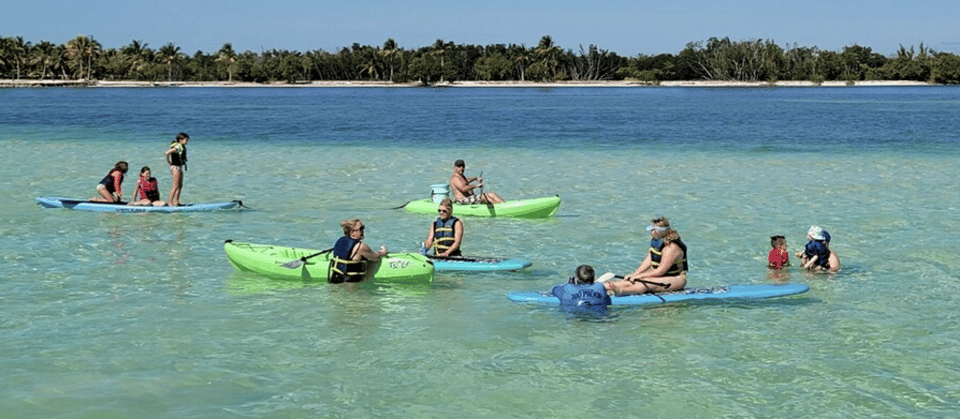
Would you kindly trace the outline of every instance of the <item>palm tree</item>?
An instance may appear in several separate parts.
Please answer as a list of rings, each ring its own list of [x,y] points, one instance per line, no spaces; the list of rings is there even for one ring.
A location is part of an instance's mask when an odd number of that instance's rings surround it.
[[[172,43],[168,43],[158,50],[158,58],[162,63],[166,63],[168,70],[168,81],[172,81],[172,68],[173,64],[178,63],[183,59],[182,54],[180,51],[180,47],[176,46]]]
[[[84,59],[87,63],[87,77],[92,79],[92,62],[94,57],[102,51],[101,45],[91,37],[80,35],[67,42],[67,56],[78,63],[78,79],[83,79]]]
[[[57,47],[53,43],[46,41],[42,41],[33,47],[31,56],[30,63],[41,68],[40,73],[40,80],[44,80],[48,70],[52,67],[58,53]]]
[[[358,57],[360,61],[360,73],[361,77],[365,72],[370,80],[380,80],[380,75],[379,69],[380,67],[380,60],[381,54],[379,50],[376,50],[372,47],[368,46],[364,46],[359,49]]]
[[[432,47],[432,51],[430,54],[434,56],[438,56],[440,59],[440,81],[442,84],[443,80],[444,58],[446,54],[448,45],[444,43],[442,39],[438,39]]]
[[[232,74],[234,69],[234,65],[236,61],[236,54],[232,47],[232,43],[225,43],[219,51],[216,61],[221,63],[225,63],[227,69],[228,75],[228,82],[232,82]]]
[[[16,72],[16,79],[20,78],[22,68],[26,63],[30,49],[30,43],[24,41],[23,37],[18,37],[3,38],[3,47],[0,51],[0,60],[3,60],[7,63],[11,63],[15,66]],[[1,64],[5,62],[0,61]]]
[[[396,43],[392,38],[388,38],[384,44],[382,49],[380,53],[386,60],[389,66],[389,80],[393,81],[394,71],[394,63],[395,59],[401,52],[398,47]]]
[[[526,64],[529,59],[529,55],[528,51],[524,45],[519,45],[511,44],[508,49],[512,61],[516,64],[520,77],[520,81],[525,81],[525,74]]]
[[[130,44],[126,46],[121,50],[129,66],[128,77],[135,78],[139,78],[133,75],[141,73],[144,67],[150,60],[149,56],[151,51],[148,48],[148,44],[144,43],[140,40],[132,40]]]
[[[562,52],[562,49],[554,44],[551,36],[547,35],[541,38],[538,46],[534,48],[534,52],[539,62],[543,63],[548,70],[549,77],[553,77],[556,73],[556,67],[558,63],[558,58]]]

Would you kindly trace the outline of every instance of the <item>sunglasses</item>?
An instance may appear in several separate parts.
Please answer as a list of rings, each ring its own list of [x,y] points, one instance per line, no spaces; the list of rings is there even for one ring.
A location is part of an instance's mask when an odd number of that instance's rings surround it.
[[[361,232],[365,230],[365,226],[360,226],[359,228],[352,230],[355,231],[361,231]]]
[[[438,209],[438,213],[449,212],[451,211],[448,209],[444,209],[440,208],[442,209]]]

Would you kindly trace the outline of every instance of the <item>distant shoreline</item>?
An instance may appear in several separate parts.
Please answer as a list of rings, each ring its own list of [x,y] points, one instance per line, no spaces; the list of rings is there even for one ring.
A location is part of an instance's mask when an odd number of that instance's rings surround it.
[[[857,81],[853,82],[835,81],[828,81],[818,84],[808,81],[749,82],[733,81],[701,81],[665,81],[657,83],[634,81],[584,81],[534,82],[504,81],[499,82],[483,81],[464,81],[437,83],[429,87],[505,87],[542,88],[577,87],[687,87],[732,88],[801,87],[892,86],[932,86],[937,84],[912,81]],[[101,88],[121,87],[126,88],[217,87],[238,88],[302,88],[343,87],[389,87],[393,88],[424,87],[418,83],[402,83],[359,81],[315,81],[299,83],[276,82],[272,83],[228,82],[170,82],[79,80],[21,80],[0,79],[0,88],[80,87]]]

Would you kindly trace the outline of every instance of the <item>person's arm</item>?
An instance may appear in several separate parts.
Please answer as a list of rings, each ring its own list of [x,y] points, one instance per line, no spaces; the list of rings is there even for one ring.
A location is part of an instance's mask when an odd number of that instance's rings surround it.
[[[645,257],[638,267],[635,271],[625,276],[624,279],[631,280],[639,277],[639,275],[649,269],[652,264],[651,256],[649,252],[647,252]]]
[[[172,164],[172,161],[171,154],[177,151],[178,151],[178,149],[175,145],[171,145],[168,149],[164,154],[166,160],[168,164]]]
[[[379,260],[384,256],[386,256],[388,252],[385,246],[381,246],[379,252],[373,252],[367,244],[361,242],[357,255],[370,260],[375,261]]]
[[[131,201],[138,200],[138,195],[140,188],[140,181],[138,180],[135,184],[135,188],[132,195],[131,196]]]
[[[115,189],[118,200],[121,200],[122,195],[121,184],[121,180],[122,174],[118,171],[114,172],[113,176],[114,180],[114,189]]]
[[[815,255],[807,259],[803,265],[804,270],[805,269],[811,269],[816,263],[819,257]]]
[[[451,177],[450,182],[451,187],[456,191],[465,196],[469,193],[480,185],[471,185],[462,177],[456,175]]]
[[[458,219],[453,226],[454,230],[454,241],[446,251],[441,254],[441,256],[449,256],[453,253],[459,250],[461,243],[463,235],[463,226],[462,221]]]
[[[427,238],[424,242],[423,246],[429,251],[433,245],[434,238],[435,232],[435,223],[431,223],[430,230]]]

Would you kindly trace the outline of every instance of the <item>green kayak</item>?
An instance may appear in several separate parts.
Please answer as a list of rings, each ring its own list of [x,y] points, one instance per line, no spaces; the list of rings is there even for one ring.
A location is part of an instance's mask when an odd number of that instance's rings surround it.
[[[252,272],[273,279],[316,281],[326,282],[331,253],[318,250],[228,241],[224,245],[224,250],[232,265],[240,272]],[[365,281],[399,283],[409,283],[432,282],[435,270],[432,262],[424,256],[416,253],[391,253],[379,261],[370,263],[367,268]]]
[[[547,218],[553,216],[560,206],[561,200],[559,196],[552,196],[530,199],[512,200],[497,204],[477,204],[465,205],[453,204],[453,216],[503,217],[526,218]],[[408,202],[404,207],[406,211],[415,213],[436,214],[439,205],[430,198]]]

